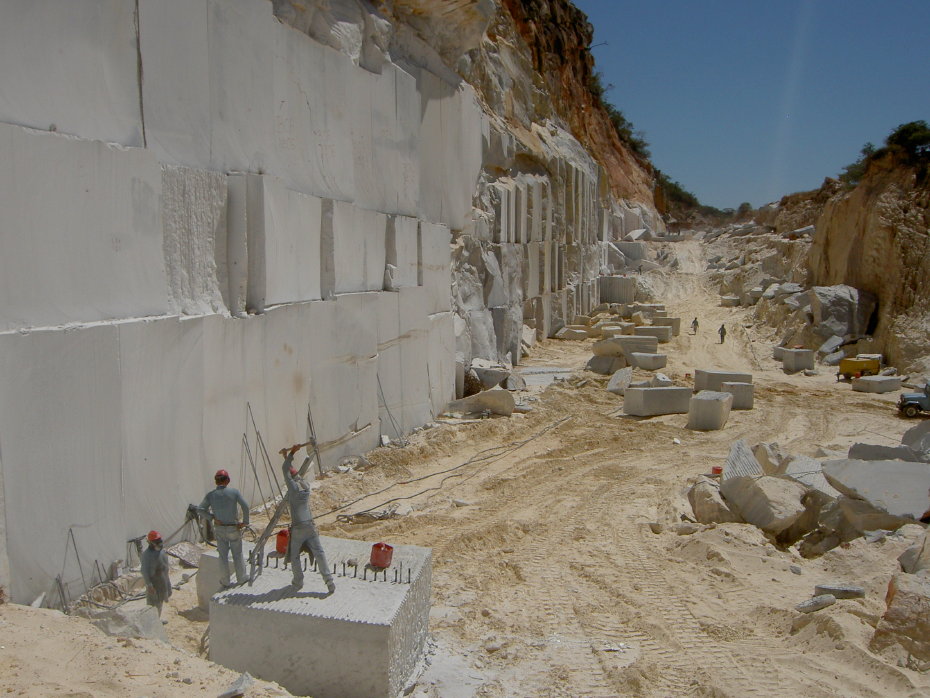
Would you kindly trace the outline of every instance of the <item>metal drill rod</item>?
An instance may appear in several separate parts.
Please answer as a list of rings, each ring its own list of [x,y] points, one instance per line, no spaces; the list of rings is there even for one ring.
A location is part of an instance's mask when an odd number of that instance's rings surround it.
[[[367,567],[365,568],[363,568],[363,580],[366,580],[367,582]]]
[[[342,575],[343,577],[346,576],[346,564],[344,561],[342,564]]]
[[[410,570],[408,567],[407,574],[407,583],[410,584],[411,582],[411,575]]]

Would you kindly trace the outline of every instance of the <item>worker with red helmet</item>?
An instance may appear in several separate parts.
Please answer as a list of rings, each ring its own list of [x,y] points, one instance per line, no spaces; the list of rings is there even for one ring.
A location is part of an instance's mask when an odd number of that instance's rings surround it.
[[[169,565],[167,556],[163,549],[163,543],[161,535],[157,531],[153,530],[147,534],[148,547],[141,555],[141,573],[146,586],[146,598],[147,604],[156,608],[160,617],[163,605],[170,597],[172,592],[169,574]]]
[[[336,590],[333,575],[329,568],[309,506],[310,486],[292,463],[295,452],[307,444],[301,444],[279,451],[284,457],[282,469],[286,485],[291,521],[288,556],[292,571],[292,586],[296,591],[303,587],[304,576],[300,558],[301,549],[306,546],[312,555],[330,595]]]
[[[221,469],[216,472],[215,477],[216,488],[206,494],[199,508],[213,517],[214,528],[221,571],[221,582],[224,587],[230,586],[229,553],[232,550],[237,582],[240,585],[248,580],[242,553],[242,537],[241,530],[249,525],[249,505],[238,490],[229,486],[230,478],[226,470]],[[240,522],[237,509],[241,509],[242,518]]]

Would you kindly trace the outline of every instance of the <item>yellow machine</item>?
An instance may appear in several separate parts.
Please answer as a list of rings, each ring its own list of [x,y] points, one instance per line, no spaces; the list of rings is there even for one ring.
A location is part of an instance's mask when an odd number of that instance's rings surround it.
[[[872,354],[870,355],[859,355],[854,358],[845,358],[841,360],[838,368],[837,379],[843,378],[849,380],[854,377],[877,375],[881,369],[881,355]]]

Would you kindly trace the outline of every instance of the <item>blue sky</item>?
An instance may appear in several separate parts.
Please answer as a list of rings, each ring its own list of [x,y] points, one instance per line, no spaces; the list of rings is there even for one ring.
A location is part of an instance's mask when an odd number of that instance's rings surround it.
[[[592,50],[604,85],[614,85],[605,96],[647,137],[654,165],[709,205],[735,208],[745,200],[757,207],[792,192],[818,188],[826,176],[836,176],[845,165],[855,160],[866,141],[881,145],[886,135],[900,123],[922,119],[930,121],[930,0],[573,0],[595,27]]]

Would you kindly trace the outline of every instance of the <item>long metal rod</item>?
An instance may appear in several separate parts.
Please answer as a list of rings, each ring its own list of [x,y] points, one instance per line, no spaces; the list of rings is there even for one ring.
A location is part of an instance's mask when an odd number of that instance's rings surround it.
[[[243,444],[245,448],[247,456],[251,466],[255,483],[258,488],[260,498],[264,504],[266,500],[261,487],[260,480],[251,450],[248,442],[247,433],[243,433]]]

